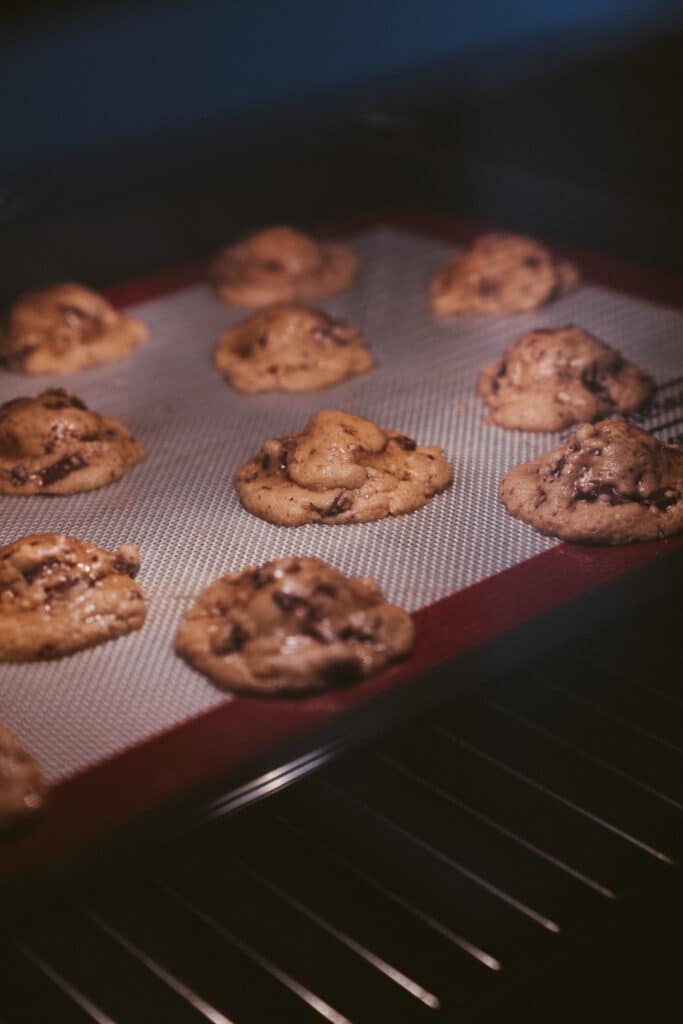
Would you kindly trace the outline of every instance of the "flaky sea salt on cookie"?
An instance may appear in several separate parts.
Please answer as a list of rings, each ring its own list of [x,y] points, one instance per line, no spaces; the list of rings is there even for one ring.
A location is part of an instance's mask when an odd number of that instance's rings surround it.
[[[60,534],[36,534],[23,537],[0,548],[0,661],[17,662],[57,658],[139,629],[145,621],[145,603],[142,591],[133,578],[141,565],[138,549],[132,545],[122,545],[114,554],[86,542]]]
[[[360,577],[348,577],[315,557],[287,557],[220,578],[203,591],[185,615],[175,637],[177,654],[223,689],[265,695],[304,692],[352,684],[411,652],[414,641],[414,625],[407,612],[386,602],[376,581]]]
[[[119,420],[89,410],[81,400],[61,389],[51,389],[33,398],[17,398],[0,406],[0,493],[13,495],[68,494],[99,488],[120,478],[127,470],[145,457],[144,446],[133,437]]]
[[[335,384],[350,376],[364,372],[371,368],[373,361],[360,331],[351,325],[332,318],[323,312],[299,303],[281,303],[256,312],[222,334],[215,353],[215,365],[236,389],[246,392],[318,390]]]
[[[543,431],[561,430],[576,423],[591,421],[614,412],[623,413],[633,412],[643,407],[652,396],[654,381],[635,365],[625,360],[618,351],[580,328],[570,325],[562,328],[537,329],[519,338],[508,347],[500,360],[486,367],[478,378],[477,391],[491,409],[487,421],[512,429]]]
[[[234,480],[243,505],[252,513],[278,525],[295,526],[313,522],[328,524],[359,523],[407,513],[419,508],[452,481],[453,472],[441,448],[419,446],[415,440],[397,431],[380,428],[370,420],[340,410],[324,410],[313,415],[301,433],[266,441],[257,455],[239,469]]]
[[[533,239],[522,235],[498,233],[490,233],[478,237],[460,254],[456,256],[434,276],[431,285],[431,308],[439,315],[473,312],[501,315],[533,310],[573,290],[578,285],[579,275],[572,263],[556,260],[547,248]]]
[[[6,329],[0,335],[0,359],[9,369],[31,374],[67,374],[125,358],[149,337],[147,327],[142,323],[115,310],[105,298],[93,291],[78,284],[64,283],[40,291],[30,292],[21,297],[10,310]]]
[[[355,276],[357,265],[356,256],[345,246],[331,242],[321,242],[302,232],[285,225],[261,230],[220,251],[210,266],[210,277],[220,298],[227,303],[254,308],[266,306],[273,303],[320,298],[334,293],[346,287]]]
[[[0,841],[3,832],[23,825],[41,811],[44,805],[48,788],[38,764],[24,749],[15,735],[0,722]]]
[[[683,444],[665,444],[632,423],[619,419],[607,419],[594,424],[583,424],[572,431],[563,444],[530,462],[510,469],[501,482],[501,498],[508,511],[545,534],[578,543],[615,544],[655,540],[683,531]]]

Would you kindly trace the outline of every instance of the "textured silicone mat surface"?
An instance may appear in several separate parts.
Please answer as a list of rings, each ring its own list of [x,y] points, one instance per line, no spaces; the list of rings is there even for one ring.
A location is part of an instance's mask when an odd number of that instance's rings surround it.
[[[244,314],[217,301],[207,286],[195,286],[134,307],[134,312],[150,326],[151,340],[128,361],[67,377],[24,377],[4,372],[0,378],[0,401],[59,385],[74,391],[93,409],[120,417],[146,446],[149,457],[122,480],[102,490],[64,498],[0,498],[2,544],[29,532],[62,531],[112,550],[122,543],[139,544],[143,560],[139,580],[148,598],[148,619],[142,631],[60,661],[33,665],[0,665],[0,719],[16,731],[54,782],[229,699],[172,654],[174,629],[193,596],[217,576],[290,553],[317,555],[346,572],[377,577],[390,600],[414,610],[542,552],[555,544],[506,514],[496,496],[504,470],[556,444],[559,435],[511,432],[482,424],[483,406],[473,393],[478,371],[516,337],[535,327],[576,323],[623,350],[665,385],[644,425],[673,424],[657,432],[663,440],[680,433],[681,372],[683,368],[683,313],[589,285],[536,313],[498,319],[472,315],[439,322],[430,314],[426,299],[429,279],[453,248],[384,228],[352,240],[362,270],[351,289],[320,304],[327,310],[362,327],[378,364],[371,373],[318,393],[241,396],[226,385],[211,364],[218,333]],[[278,528],[243,511],[230,481],[235,469],[268,438],[300,430],[310,415],[320,408],[345,408],[416,438],[420,444],[441,444],[455,468],[455,485],[409,516],[362,525]]]

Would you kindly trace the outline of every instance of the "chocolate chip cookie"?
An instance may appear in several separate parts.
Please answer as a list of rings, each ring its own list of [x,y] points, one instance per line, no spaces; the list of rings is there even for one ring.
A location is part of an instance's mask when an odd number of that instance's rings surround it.
[[[287,557],[220,578],[205,589],[185,615],[176,635],[175,647],[178,654],[221,687],[235,691],[251,692],[265,695],[311,691],[326,687],[349,685],[411,652],[414,640],[414,625],[407,612],[385,602],[379,585],[372,579],[347,576],[314,557]]]
[[[489,233],[476,238],[462,254],[455,257],[434,276],[431,286],[431,307],[439,316],[467,312],[505,314],[533,310],[550,301],[573,290],[578,285],[579,275],[573,264],[555,259],[548,249],[533,239],[520,235],[497,233]]]
[[[78,284],[64,283],[39,291],[27,293],[16,302],[10,312],[6,329],[0,335],[0,359],[9,369],[31,374],[66,374],[122,359],[127,356],[147,338],[148,330],[144,324],[115,310],[104,297]]]
[[[0,833],[20,825],[29,820],[42,809],[48,788],[38,764],[22,747],[18,738],[0,722]]]
[[[17,398],[0,406],[0,493],[16,495],[51,494],[68,494],[95,489],[115,481],[146,455],[142,444],[133,437],[119,420],[89,410],[81,400],[61,389],[50,389],[34,398]]]
[[[302,433],[266,441],[257,455],[239,469],[235,481],[243,505],[252,513],[277,525],[294,526],[314,522],[326,524],[358,523],[410,512],[424,505],[431,496],[445,488],[453,479],[453,472],[440,447],[419,447],[416,441],[397,431],[382,429],[371,421],[347,412],[326,409],[311,417]]]
[[[145,601],[140,587],[133,579],[141,565],[138,549],[132,545],[123,545],[113,554],[86,542],[60,534],[37,534],[23,537],[0,548],[0,661],[18,662],[57,658],[139,629],[145,620]]]
[[[273,303],[318,298],[332,294],[346,287],[354,277],[357,265],[356,257],[347,247],[331,242],[319,242],[306,234],[290,227],[278,226],[259,231],[220,251],[210,267],[210,277],[219,295],[226,303],[249,307],[262,307]]]
[[[360,331],[349,324],[333,319],[324,313],[299,303],[282,303],[258,311],[222,334],[215,353],[216,366],[235,388],[244,392],[317,390],[336,384],[347,377],[367,371],[373,363]]]
[[[594,424],[583,424],[573,430],[564,444],[526,464],[511,469],[504,477],[501,486],[501,498],[509,512],[546,534],[577,543],[616,544],[654,540],[683,531],[683,444],[665,444],[632,423],[619,419],[607,419]]]
[[[614,412],[626,413],[638,410],[652,397],[654,381],[635,365],[626,361],[617,350],[577,327],[570,326],[536,330],[519,338],[508,347],[501,359],[486,367],[479,376],[477,390],[492,410],[487,421],[509,428],[536,431],[556,431],[577,423],[591,421]]]

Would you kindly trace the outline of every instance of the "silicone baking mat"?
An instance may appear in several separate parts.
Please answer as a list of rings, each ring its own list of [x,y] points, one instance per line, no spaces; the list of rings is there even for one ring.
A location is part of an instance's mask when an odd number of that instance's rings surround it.
[[[147,448],[148,458],[120,481],[102,490],[63,498],[2,498],[2,544],[28,532],[61,531],[112,549],[123,543],[137,543],[143,556],[139,579],[148,599],[148,619],[141,631],[63,660],[39,664],[0,666],[0,719],[13,729],[56,782],[230,699],[173,655],[173,635],[193,596],[217,576],[287,554],[319,556],[345,572],[377,577],[389,599],[413,611],[549,549],[555,544],[507,515],[497,498],[499,480],[508,467],[531,458],[557,442],[559,435],[511,432],[482,423],[483,406],[473,392],[478,371],[517,336],[536,327],[576,323],[612,343],[650,372],[661,385],[654,408],[643,422],[666,440],[680,433],[683,313],[590,285],[534,313],[499,319],[472,315],[439,321],[429,312],[426,298],[430,278],[454,247],[385,228],[350,239],[361,265],[357,281],[346,291],[319,304],[329,312],[358,324],[363,329],[377,363],[374,371],[323,392],[240,396],[214,371],[212,354],[219,332],[244,314],[217,301],[207,286],[197,284],[130,309],[150,326],[150,341],[128,361],[67,377],[24,377],[4,372],[0,378],[0,401],[59,385],[74,391],[93,409],[120,417]],[[445,450],[456,471],[454,486],[409,516],[363,525],[280,528],[255,518],[242,509],[231,483],[234,470],[268,438],[300,430],[310,415],[320,408],[344,408]]]

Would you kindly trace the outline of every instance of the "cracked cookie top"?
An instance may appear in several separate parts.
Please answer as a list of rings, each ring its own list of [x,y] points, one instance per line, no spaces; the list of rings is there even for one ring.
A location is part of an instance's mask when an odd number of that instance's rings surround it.
[[[407,612],[385,602],[379,584],[368,578],[348,577],[315,557],[287,557],[220,578],[203,591],[185,615],[176,635],[176,652],[218,685],[231,690],[268,694],[312,691],[327,687],[349,685],[412,651],[415,627]]]
[[[144,447],[128,431],[119,420],[89,410],[81,400],[62,389],[50,389],[33,398],[17,398],[0,406],[0,493],[16,495],[51,494],[68,494],[95,489],[119,479],[129,468],[145,457]]]
[[[513,468],[504,477],[501,486],[501,499],[511,513],[534,526],[542,533],[580,543],[617,544],[658,539],[683,531],[683,444],[665,444],[632,423],[619,419],[607,419],[594,424],[582,424],[571,432],[565,443],[528,463]]]
[[[23,748],[15,735],[0,722],[0,834],[4,831],[24,824],[37,814],[43,808],[48,788],[38,764]]]
[[[57,658],[140,628],[145,620],[145,604],[142,591],[134,579],[140,565],[139,551],[134,545],[123,545],[113,554],[86,542],[60,534],[36,534],[23,537],[0,548],[0,661],[26,661]]]
[[[325,410],[312,415],[302,433],[266,441],[257,455],[239,469],[234,480],[243,505],[252,513],[279,525],[294,526],[312,522],[329,524],[358,523],[410,512],[424,505],[430,497],[447,486],[453,478],[453,472],[441,448],[418,446],[416,441],[397,431],[383,429],[367,419],[340,410]]]
[[[533,310],[550,301],[573,290],[579,281],[578,271],[571,263],[556,260],[547,248],[533,239],[521,235],[498,233],[488,233],[477,238],[460,254],[456,256],[434,276],[431,285],[431,307],[439,316],[467,312],[502,314]]]
[[[63,283],[38,291],[27,293],[16,302],[10,311],[6,328],[0,335],[0,359],[9,369],[31,374],[66,374],[118,360],[127,356],[147,338],[148,330],[144,324],[117,311],[104,297],[76,283]]]
[[[576,423],[591,421],[614,412],[627,413],[641,408],[651,397],[654,386],[652,379],[635,365],[626,361],[617,350],[574,325],[535,330],[515,340],[506,350],[501,359],[482,370],[478,380],[477,391],[490,407],[489,422],[513,429],[548,431],[560,430]]]
[[[318,298],[329,295],[346,287],[355,275],[357,264],[356,257],[346,246],[330,242],[320,242],[302,232],[283,225],[261,230],[220,251],[210,267],[210,277],[220,298],[227,303],[246,307],[257,308],[275,303]]]
[[[351,325],[332,318],[323,312],[299,303],[279,303],[253,314],[223,333],[215,351],[215,363],[222,374],[239,390],[249,392],[278,390],[289,391],[315,390],[330,386],[348,377],[368,370],[373,363],[360,331]]]

